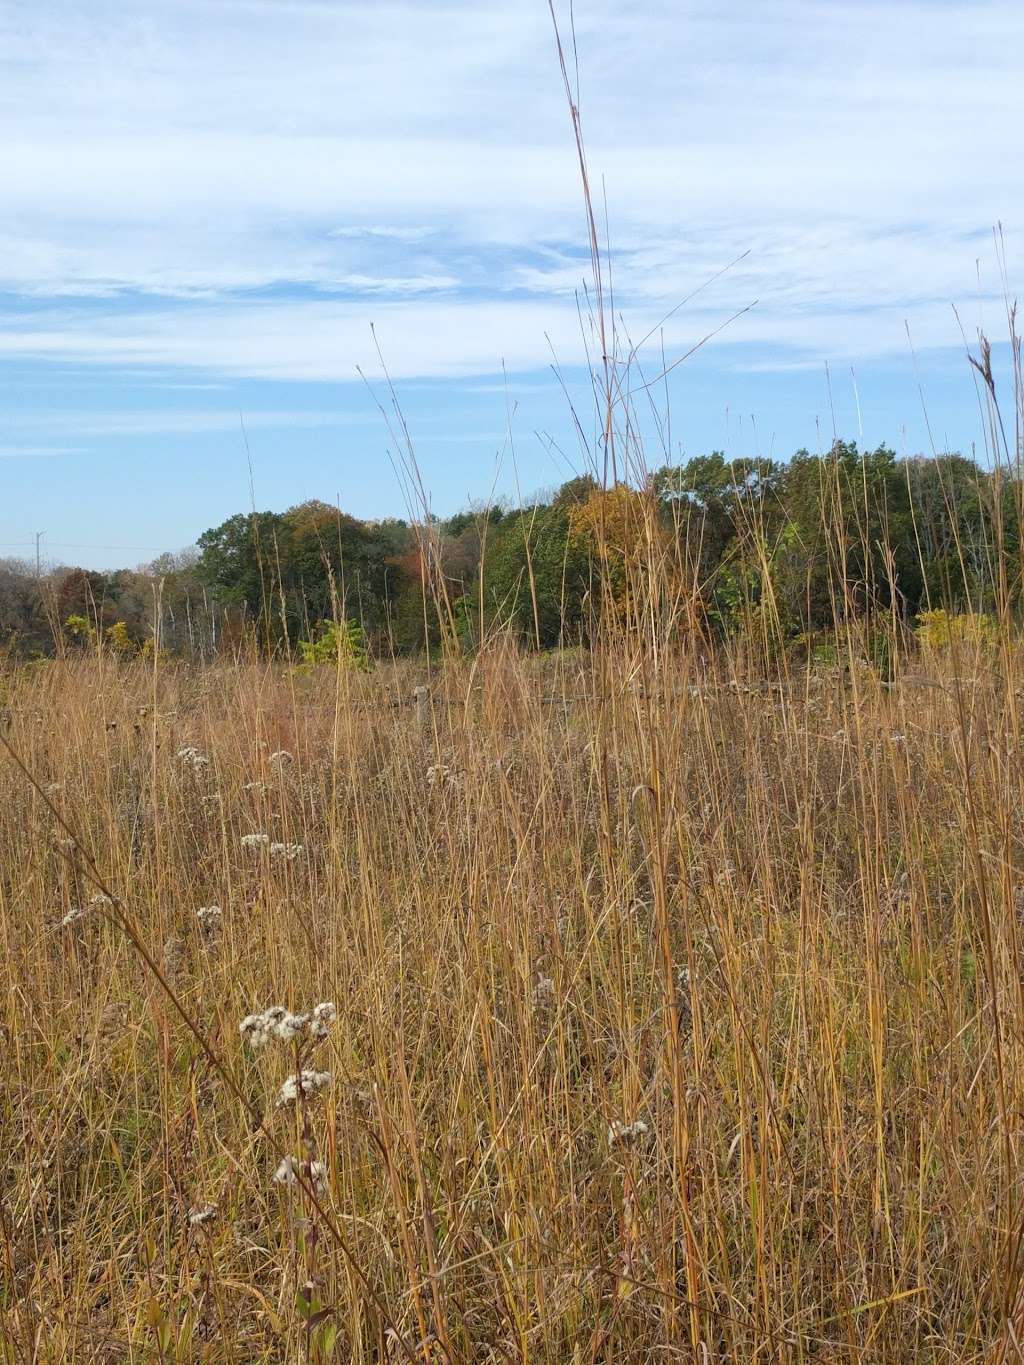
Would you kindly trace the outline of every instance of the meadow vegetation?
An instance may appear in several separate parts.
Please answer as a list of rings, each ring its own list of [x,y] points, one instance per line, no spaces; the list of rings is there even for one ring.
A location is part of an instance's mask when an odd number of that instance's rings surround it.
[[[3,1358],[57,1361],[978,1361],[1003,1358],[1019,1275],[1024,1036],[1021,726],[1024,666],[1018,646],[993,630],[952,630],[895,655],[884,677],[850,630],[832,663],[656,643],[624,628],[599,651],[531,655],[497,641],[472,660],[292,669],[243,654],[204,668],[107,652],[9,668],[3,676],[5,737],[19,758],[0,766],[0,932],[3,936]]]

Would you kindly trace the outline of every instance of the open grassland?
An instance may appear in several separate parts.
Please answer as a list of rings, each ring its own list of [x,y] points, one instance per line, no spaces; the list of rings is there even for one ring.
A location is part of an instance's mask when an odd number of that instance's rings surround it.
[[[1021,720],[1024,659],[1012,646],[921,655],[891,684],[863,666],[750,674],[737,658],[523,657],[501,652],[433,672],[429,702],[410,700],[425,669],[298,673],[249,662],[198,669],[97,659],[18,667],[2,675],[5,734],[38,786],[4,753],[0,771],[2,1342],[5,1361],[737,1361],[962,1362],[1021,1358],[1013,1344],[1024,1118],[1024,782]],[[318,1020],[239,1022],[276,1004],[298,1016],[331,1001]]]

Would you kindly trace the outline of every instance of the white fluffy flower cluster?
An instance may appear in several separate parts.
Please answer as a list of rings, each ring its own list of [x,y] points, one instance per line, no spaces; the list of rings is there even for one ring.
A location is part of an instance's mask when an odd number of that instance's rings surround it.
[[[196,917],[203,931],[209,933],[219,928],[222,918],[222,909],[216,905],[199,907],[196,912]]]
[[[188,1219],[190,1227],[196,1228],[211,1222],[216,1218],[218,1211],[216,1206],[211,1203],[189,1210]]]
[[[288,1021],[294,1018],[283,1006],[275,1005],[262,1012],[248,1015],[240,1022],[239,1030],[243,1038],[256,1050],[276,1038],[286,1042],[290,1036]]]
[[[277,1100],[277,1108],[287,1107],[295,1103],[301,1098],[309,1099],[315,1097],[324,1091],[331,1085],[333,1077],[331,1072],[304,1069],[300,1072],[288,1076],[282,1085]]]
[[[242,1036],[255,1050],[274,1040],[288,1043],[294,1042],[307,1033],[315,1041],[323,1039],[337,1016],[337,1009],[333,1002],[322,1002],[310,1013],[295,1014],[276,1004],[261,1013],[248,1015],[240,1022],[239,1029]]]
[[[300,856],[304,850],[304,846],[299,843],[276,841],[271,841],[270,836],[263,832],[255,832],[241,836],[241,843],[242,847],[254,853],[265,850],[272,859],[291,862]]]
[[[608,1130],[608,1139],[610,1147],[621,1144],[626,1145],[638,1141],[647,1135],[649,1131],[648,1124],[644,1120],[640,1119],[628,1124],[620,1120],[613,1120]]]
[[[302,1036],[310,1021],[310,1016],[306,1014],[298,1014],[286,1013],[277,1023],[275,1027],[276,1036],[283,1042],[293,1042]]]
[[[209,765],[209,758],[194,746],[190,745],[180,748],[176,756],[183,765],[191,767],[196,772],[201,771]]]
[[[60,922],[60,927],[67,928],[84,918],[90,909],[100,909],[114,904],[113,898],[101,892],[92,896],[85,905],[74,907],[65,914]]]
[[[301,1176],[313,1185],[318,1194],[326,1189],[327,1181],[326,1167],[317,1160],[301,1161],[296,1156],[286,1155],[279,1164],[273,1178],[276,1183],[287,1186],[294,1186]]]
[[[270,857],[286,861],[293,861],[301,855],[304,849],[303,845],[298,843],[272,842],[269,846]]]
[[[317,1004],[312,1012],[309,1027],[311,1036],[318,1040],[326,1037],[330,1027],[335,1021],[337,1017],[337,1008],[333,1002],[326,1001]]]

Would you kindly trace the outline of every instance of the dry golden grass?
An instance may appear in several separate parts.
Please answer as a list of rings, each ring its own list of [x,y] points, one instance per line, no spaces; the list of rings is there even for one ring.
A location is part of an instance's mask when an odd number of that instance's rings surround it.
[[[1024,658],[1003,652],[915,660],[915,676],[886,688],[869,670],[813,671],[746,683],[737,662],[662,656],[656,671],[622,654],[602,676],[583,654],[534,661],[503,652],[434,672],[428,725],[407,700],[422,676],[410,667],[302,676],[253,662],[198,669],[85,660],[15,668],[2,675],[9,741],[54,805],[6,758],[0,767],[0,928],[3,957],[2,1337],[5,1361],[975,1361],[1018,1358],[1009,1332],[1022,1195],[1018,1153],[1024,1114],[1021,957],[1024,802],[1020,716]],[[296,1011],[332,999],[339,1018],[307,1062],[334,1075],[324,1096],[278,1110],[274,1097],[296,1058],[284,1043],[253,1051],[238,1032],[242,1017],[276,1002]],[[326,1189],[274,1184],[282,1153],[324,1163]],[[242,847],[251,832],[304,847],[291,862]],[[183,1018],[131,939],[135,932],[181,1004]],[[89,858],[120,904],[97,905]],[[195,911],[220,905],[221,927],[205,931]],[[177,757],[192,745],[209,763]]]

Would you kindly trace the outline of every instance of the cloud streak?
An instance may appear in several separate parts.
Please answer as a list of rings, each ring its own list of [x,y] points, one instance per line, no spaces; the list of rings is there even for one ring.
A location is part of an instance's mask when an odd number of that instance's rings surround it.
[[[148,0],[131,10],[107,0],[84,8],[67,0],[16,1],[0,13],[0,111],[5,212],[0,242],[0,354],[34,360],[161,367],[261,378],[350,380],[357,364],[373,364],[370,322],[378,325],[389,364],[399,377],[447,378],[543,367],[553,344],[566,361],[581,358],[574,296],[585,270],[579,191],[545,6],[287,0]],[[1024,191],[1013,171],[1024,98],[1017,68],[1024,12],[1009,0],[976,3],[783,0],[766,6],[652,0],[642,11],[604,0],[576,6],[591,173],[607,187],[617,302],[636,336],[740,252],[750,254],[670,326],[668,343],[683,346],[756,298],[759,306],[715,343],[731,364],[765,365],[890,355],[905,348],[905,318],[921,348],[959,344],[948,303],[964,304],[971,322],[998,292],[988,277],[978,291],[974,260],[991,261],[990,224],[1024,221]]]
[[[351,412],[301,409],[253,409],[247,410],[178,408],[98,412],[86,409],[80,409],[9,416],[7,424],[11,430],[24,434],[34,431],[45,431],[52,434],[72,434],[83,437],[130,437],[226,432],[239,432],[243,422],[247,430],[289,431],[326,429],[347,426],[365,426],[370,419]],[[34,447],[21,447],[22,453],[33,451]],[[19,447],[10,447],[8,453],[18,453]]]
[[[381,302],[368,312],[362,303],[318,301],[209,303],[179,310],[79,316],[66,311],[36,312],[28,324],[13,315],[0,319],[0,357],[104,366],[213,371],[233,377],[285,381],[357,382],[360,372],[376,378],[381,375],[371,324],[392,378],[446,380],[532,370],[555,363],[565,368],[584,352],[579,316],[573,304],[538,300],[504,300],[439,303]],[[716,331],[713,346],[720,363],[739,368],[819,364],[822,358],[847,361],[908,354],[908,309],[900,299],[860,309],[798,306],[787,312],[753,309],[719,330],[732,305],[691,307],[662,323],[664,315],[647,301],[632,310],[619,341],[623,355],[644,336],[650,337],[639,358],[656,364],[663,344],[670,362]],[[921,299],[912,307],[910,333],[917,350],[961,345],[955,319],[947,301]],[[993,295],[983,300],[989,317],[997,318],[1001,300]]]

